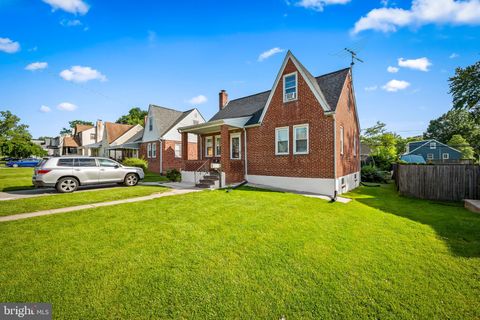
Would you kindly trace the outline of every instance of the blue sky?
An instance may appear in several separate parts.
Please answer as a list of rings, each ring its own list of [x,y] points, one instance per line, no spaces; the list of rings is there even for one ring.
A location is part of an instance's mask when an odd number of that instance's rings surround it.
[[[451,106],[447,80],[457,66],[466,66],[479,60],[480,0],[408,0],[388,1],[341,0],[187,1],[14,0],[0,0],[0,110],[10,110],[28,124],[34,136],[55,135],[73,119],[114,121],[134,105],[145,109],[151,103],[183,110],[197,107],[208,120],[218,109],[218,91],[225,88],[232,99],[270,89],[286,52],[289,48],[314,76],[347,67],[351,61],[342,49],[348,47],[354,48],[365,63],[355,65],[354,78],[361,125],[364,129],[379,120],[387,123],[388,128],[405,136],[419,134],[427,127],[429,121],[447,111]],[[263,59],[259,58],[262,53],[279,51]]]

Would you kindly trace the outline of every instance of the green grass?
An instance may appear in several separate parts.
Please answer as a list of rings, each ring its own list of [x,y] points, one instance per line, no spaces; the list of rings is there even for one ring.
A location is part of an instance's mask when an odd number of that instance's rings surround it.
[[[362,188],[350,194],[355,200],[347,204],[335,203],[294,195],[245,188],[228,193],[224,191],[208,191],[142,202],[9,222],[0,224],[0,254],[2,265],[0,272],[0,301],[40,301],[53,303],[54,318],[89,319],[209,318],[226,319],[278,319],[283,314],[288,319],[448,319],[479,319],[480,312],[480,217],[459,207],[398,197],[389,186],[378,188]]]
[[[154,193],[163,192],[168,189],[163,187],[155,186],[138,186],[134,187],[121,187],[105,189],[96,189],[83,192],[77,192],[69,194],[56,194],[44,196],[20,199],[14,200],[0,201],[0,216],[5,216],[14,214],[39,211],[43,210],[60,208],[93,203],[103,202],[149,195]]]
[[[0,191],[8,191],[28,189],[32,189],[33,187],[32,182],[33,168],[8,168],[2,167],[0,170]]]
[[[145,172],[145,177],[143,181],[146,182],[166,182],[169,180],[164,176],[163,176],[158,173],[150,172],[146,171],[148,172]]]

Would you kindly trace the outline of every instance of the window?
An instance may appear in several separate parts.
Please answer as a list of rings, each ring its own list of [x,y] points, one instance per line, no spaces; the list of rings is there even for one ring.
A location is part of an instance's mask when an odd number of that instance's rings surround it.
[[[57,166],[62,167],[72,167],[73,165],[73,158],[60,158],[57,163]]]
[[[212,157],[213,155],[213,138],[210,136],[205,138],[205,156],[208,157]]]
[[[147,158],[151,158],[151,151],[152,147],[151,143],[148,143],[147,146]]]
[[[230,155],[231,159],[240,159],[241,157],[241,142],[240,133],[234,133],[236,134],[231,134],[230,139]]]
[[[430,142],[430,149],[436,149],[436,142]]]
[[[99,163],[101,167],[115,167],[120,165],[116,162],[108,159],[98,159]]]
[[[284,91],[284,102],[292,101],[297,99],[297,74],[295,71],[294,73],[288,74],[283,77],[284,88],[283,93]]]
[[[289,153],[289,127],[284,127],[280,128],[276,128],[275,131],[275,154],[278,155],[288,155]]]
[[[217,136],[215,136],[215,155],[216,157],[220,157],[221,155],[221,136],[219,135]]]
[[[153,118],[150,117],[149,120],[149,131],[152,131],[153,129]]]
[[[96,134],[95,133],[91,133],[90,135],[90,139],[93,140],[97,139],[96,138]]]
[[[434,158],[434,157],[433,153],[428,153],[427,156],[428,161],[429,160],[433,160]]]
[[[80,159],[75,159],[74,166],[77,167],[97,167],[95,159],[89,158],[78,158]]]
[[[175,149],[174,148],[175,154],[175,158],[181,158],[182,156],[181,148],[181,144],[180,143],[176,143],[174,147]]]
[[[157,147],[156,143],[152,143],[152,150],[151,155],[152,153],[152,158],[156,158],[157,156]]]
[[[340,130],[340,154],[343,155],[344,153],[344,129],[341,125]]]
[[[443,159],[445,160],[449,159],[449,153],[443,153],[442,156]]]
[[[309,150],[309,128],[308,124],[304,124],[302,125],[297,125],[293,127],[294,141],[294,154],[308,154]]]

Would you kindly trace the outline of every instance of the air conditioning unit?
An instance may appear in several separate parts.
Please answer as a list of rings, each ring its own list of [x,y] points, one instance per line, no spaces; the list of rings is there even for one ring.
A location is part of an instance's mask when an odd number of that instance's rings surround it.
[[[296,93],[294,92],[290,92],[292,93],[286,93],[285,95],[285,99],[286,101],[293,100],[296,98]]]

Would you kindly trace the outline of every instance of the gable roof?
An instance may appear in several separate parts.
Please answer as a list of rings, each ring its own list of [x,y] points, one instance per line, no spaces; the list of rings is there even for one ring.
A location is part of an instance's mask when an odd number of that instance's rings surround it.
[[[153,116],[155,122],[159,132],[158,133],[159,137],[163,136],[195,109],[191,109],[184,112],[151,104],[149,105],[150,111],[149,115]]]
[[[77,140],[73,137],[69,136],[65,136],[63,142],[63,146],[66,147],[79,147],[79,144]]]
[[[85,131],[94,127],[93,125],[76,124],[75,127],[75,133],[79,133]]]
[[[408,155],[427,145],[431,142],[435,142],[437,144],[442,145],[447,148],[449,148],[457,152],[461,153],[462,152],[457,149],[452,147],[438,141],[439,140],[431,139],[427,139],[429,140],[414,141],[407,143],[408,145],[413,144],[417,144],[418,146],[412,150],[409,150],[411,151],[405,153],[404,155]]]
[[[133,125],[121,124],[109,122],[105,122],[105,130],[107,135],[107,139],[108,143],[111,143],[118,139],[119,137],[123,135],[135,126]]]

